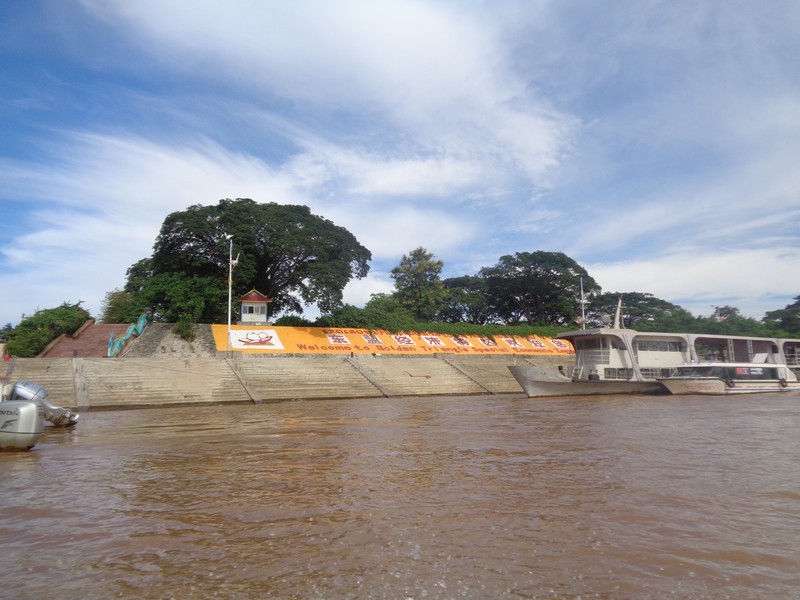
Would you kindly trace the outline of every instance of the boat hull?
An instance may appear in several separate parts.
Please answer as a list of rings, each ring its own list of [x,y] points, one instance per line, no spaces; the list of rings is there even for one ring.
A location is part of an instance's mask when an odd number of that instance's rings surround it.
[[[28,450],[34,447],[38,441],[44,427],[44,410],[40,405],[29,401],[5,401],[0,403],[0,450]]]
[[[665,394],[665,389],[659,382],[635,381],[611,381],[607,380],[575,381],[563,375],[556,369],[552,368],[529,366],[508,366],[509,370],[525,392],[531,398],[546,397],[637,394]]]

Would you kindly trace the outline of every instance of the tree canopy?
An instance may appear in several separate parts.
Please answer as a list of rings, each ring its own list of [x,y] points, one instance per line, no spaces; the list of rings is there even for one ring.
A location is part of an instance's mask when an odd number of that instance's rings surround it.
[[[457,323],[461,322],[482,325],[496,321],[496,317],[488,303],[487,293],[488,289],[486,278],[475,275],[467,275],[445,279],[443,283],[448,293],[444,306],[439,316],[444,322]]]
[[[444,306],[447,292],[440,278],[443,262],[439,260],[435,260],[433,254],[422,247],[418,247],[402,257],[400,264],[391,271],[391,277],[395,280],[396,296],[399,303],[410,311],[418,320],[432,320]]]
[[[481,269],[480,275],[487,280],[487,294],[489,303],[499,318],[510,324],[523,323],[562,326],[570,324],[577,316],[580,303],[581,279],[583,283],[584,293],[600,292],[600,287],[579,264],[562,252],[535,251],[502,256],[495,266]]]
[[[620,319],[623,327],[636,329],[641,324],[651,321],[657,317],[668,317],[683,310],[678,306],[656,297],[649,293],[633,292],[621,293],[616,292],[590,295],[586,307],[586,316],[588,323],[599,327],[602,323],[602,315],[608,315],[613,320],[620,300],[622,300]]]
[[[313,214],[305,206],[258,203],[250,199],[224,199],[212,206],[195,205],[167,216],[156,239],[152,257],[138,262],[129,269],[125,291],[136,295],[139,308],[152,307],[157,318],[169,321],[212,322],[221,320],[227,311],[226,305],[231,248],[228,236],[233,236],[233,258],[237,260],[232,279],[233,293],[238,296],[254,288],[271,298],[270,311],[303,313],[303,306],[316,303],[322,313],[329,313],[341,306],[344,286],[353,278],[366,277],[372,255],[350,232],[328,220]]]
[[[766,323],[777,327],[786,332],[792,332],[797,335],[800,335],[800,296],[797,296],[794,303],[788,305],[783,309],[767,312],[763,320]]]

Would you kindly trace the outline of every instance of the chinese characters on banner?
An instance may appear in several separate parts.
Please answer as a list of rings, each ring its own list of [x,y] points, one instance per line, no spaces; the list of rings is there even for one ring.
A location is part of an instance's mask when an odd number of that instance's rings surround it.
[[[554,355],[574,353],[570,344],[563,340],[541,337],[497,336],[493,337],[453,335],[433,333],[394,333],[373,330],[301,327],[280,327],[262,328],[244,325],[231,328],[231,348],[237,352],[284,353],[355,353],[420,355],[438,353],[465,354],[539,354]],[[223,351],[227,348],[226,339],[227,331],[225,325],[212,325],[218,351]]]

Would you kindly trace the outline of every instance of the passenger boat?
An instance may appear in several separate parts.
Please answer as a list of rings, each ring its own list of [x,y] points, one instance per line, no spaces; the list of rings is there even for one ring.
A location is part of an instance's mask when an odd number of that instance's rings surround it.
[[[786,383],[791,380],[790,371],[796,376],[800,369],[800,339],[790,339],[680,333],[641,332],[621,327],[618,310],[617,318],[603,327],[565,332],[556,337],[569,341],[575,350],[575,365],[556,369],[524,365],[508,366],[509,370],[529,397],[568,396],[607,394],[646,394],[669,393],[663,382],[679,366],[713,360],[717,363],[756,363],[763,368],[766,363],[785,366],[787,371]]]
[[[691,394],[704,394],[713,395],[800,391],[800,382],[795,372],[785,365],[758,363],[702,363],[682,365],[673,370],[672,375],[658,380],[670,393],[678,395]]]

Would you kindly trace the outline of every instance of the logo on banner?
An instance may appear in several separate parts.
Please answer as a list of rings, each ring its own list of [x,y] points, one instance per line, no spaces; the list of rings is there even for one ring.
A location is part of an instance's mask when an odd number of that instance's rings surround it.
[[[232,339],[230,344],[235,348],[254,348],[277,349],[283,350],[283,346],[275,330],[266,330],[261,329],[257,330],[236,330],[231,332]]]

